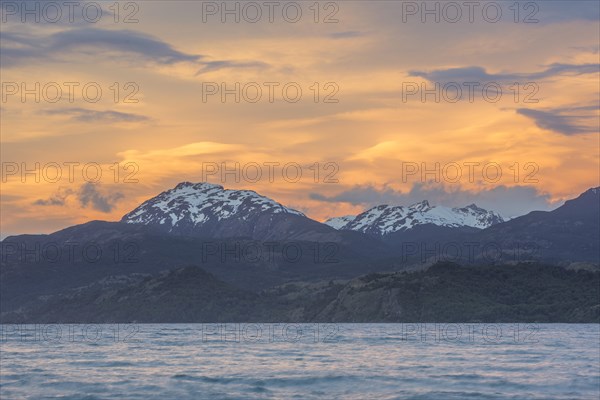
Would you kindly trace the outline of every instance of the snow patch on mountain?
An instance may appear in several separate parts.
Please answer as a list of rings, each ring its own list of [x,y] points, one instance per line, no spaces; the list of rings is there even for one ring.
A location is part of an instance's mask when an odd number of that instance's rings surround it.
[[[336,217],[328,219],[325,223],[330,226],[334,228],[339,230],[340,229],[347,224],[356,217],[352,215],[347,215],[349,216]]]

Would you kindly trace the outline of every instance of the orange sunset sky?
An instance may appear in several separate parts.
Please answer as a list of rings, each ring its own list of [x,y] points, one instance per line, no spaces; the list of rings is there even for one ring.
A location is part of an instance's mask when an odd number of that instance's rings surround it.
[[[473,203],[511,217],[536,209],[549,210],[599,183],[599,54],[600,26],[597,1],[535,2],[539,9],[522,9],[516,20],[509,2],[500,2],[503,17],[492,23],[476,8],[473,23],[465,16],[456,22],[422,18],[401,2],[383,1],[317,2],[318,16],[313,2],[297,2],[303,14],[295,23],[285,19],[280,8],[275,8],[272,23],[265,13],[255,23],[229,16],[224,23],[204,2],[139,1],[134,8],[121,1],[118,15],[109,8],[113,2],[102,2],[103,16],[96,22],[89,22],[75,9],[74,21],[21,20],[21,15],[3,5],[0,46],[2,92],[1,121],[2,188],[1,193],[2,237],[20,233],[47,233],[94,219],[116,220],[145,200],[184,181],[200,182],[207,163],[247,166],[251,163],[278,163],[272,183],[264,176],[256,182],[212,174],[207,180],[234,189],[252,189],[319,220],[359,212],[378,204],[409,204],[426,199],[433,204],[462,206]],[[502,97],[494,103],[476,88],[472,100],[465,94],[454,102],[453,82],[495,83],[502,89]],[[432,168],[436,165],[463,167],[460,179],[436,179],[433,175],[402,174],[407,165]],[[62,178],[55,181],[21,174],[22,166],[33,170],[37,162],[41,166],[61,165]],[[464,163],[500,165],[502,177],[486,180],[479,165],[470,180]],[[237,104],[235,95],[207,94],[223,82],[231,90],[237,82],[247,87]],[[297,183],[282,178],[282,165],[297,162],[304,173]],[[303,91],[297,102],[286,101],[281,87],[292,82]],[[91,183],[82,175],[85,164],[101,165],[102,176]],[[103,91],[97,102],[84,98],[81,88],[90,82]],[[436,86],[448,88],[436,103],[434,93],[423,98],[413,91]],[[33,94],[22,96],[21,88],[34,90],[39,82],[39,103]],[[262,89],[262,99],[251,103],[257,85]],[[271,103],[266,82],[276,83]],[[335,164],[335,182],[324,182]],[[69,100],[68,82],[78,84]],[[320,177],[314,180],[314,163],[319,163]],[[537,22],[523,21],[534,10]],[[55,82],[63,94],[55,101]],[[128,172],[135,172],[131,182],[124,182]],[[55,171],[47,167],[44,173],[54,178]],[[70,161],[73,166],[72,183],[68,178]],[[115,183],[114,163],[121,172]]]

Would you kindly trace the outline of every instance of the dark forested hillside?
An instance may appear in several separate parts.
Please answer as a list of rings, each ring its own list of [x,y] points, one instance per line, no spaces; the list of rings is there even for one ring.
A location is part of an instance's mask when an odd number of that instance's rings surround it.
[[[220,322],[224,321],[267,322],[309,322],[316,321],[339,322],[600,322],[600,273],[586,270],[571,270],[547,265],[525,264],[506,266],[462,266],[450,263],[439,263],[425,271],[369,274],[349,281],[294,282],[257,293],[246,291],[225,283],[197,267],[188,267],[158,274],[105,279],[92,285],[59,295],[41,298],[16,311],[2,314],[2,323],[92,322]]]

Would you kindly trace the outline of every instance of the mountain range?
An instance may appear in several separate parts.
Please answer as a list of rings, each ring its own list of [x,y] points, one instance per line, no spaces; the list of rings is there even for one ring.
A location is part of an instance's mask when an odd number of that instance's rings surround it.
[[[486,262],[527,261],[533,259],[548,262],[568,263],[573,262],[598,262],[598,236],[600,197],[600,188],[593,188],[553,211],[535,211],[523,216],[505,221],[499,213],[481,208],[474,204],[459,208],[431,205],[427,200],[408,206],[381,205],[373,207],[358,215],[333,218],[321,223],[311,219],[302,213],[250,190],[228,190],[216,184],[184,182],[148,200],[122,218],[120,223],[147,229],[160,234],[185,238],[197,238],[205,240],[244,240],[315,243],[334,243],[342,260],[373,261],[400,257],[402,263],[432,264],[447,256],[452,256],[450,261],[474,262],[482,259]],[[444,247],[455,246],[446,252],[453,254],[444,254]]]
[[[213,184],[184,182],[146,201],[116,222],[93,221],[46,235],[23,235],[7,237],[0,244],[0,316],[25,308],[35,308],[48,299],[82,288],[97,288],[100,282],[115,276],[166,276],[166,272],[193,265],[197,266],[220,282],[247,292],[257,293],[290,282],[325,282],[333,280],[350,280],[368,274],[423,270],[439,262],[451,261],[465,265],[498,265],[526,263],[542,263],[571,268],[591,268],[597,271],[600,260],[600,188],[593,188],[552,211],[536,211],[504,222],[499,214],[471,205],[461,208],[432,206],[426,201],[408,206],[380,205],[355,216],[331,219],[323,223],[310,219],[306,215],[250,190],[228,190]],[[82,250],[91,248],[102,257],[94,258]]]
[[[314,233],[330,233],[326,228],[305,216],[302,212],[284,206],[269,198],[250,190],[228,190],[216,184],[182,182],[172,189],[166,191],[146,201],[121,219],[122,223],[143,225],[175,235],[217,238],[238,237],[250,237],[257,240],[280,239],[304,239],[303,234],[311,233],[310,239],[315,239]],[[498,213],[480,208],[474,204],[461,208],[451,208],[440,206],[430,206],[427,200],[407,207],[382,205],[370,209],[356,216],[348,216],[329,219],[323,223],[339,231],[354,231],[376,236],[384,236],[395,232],[409,230],[421,225],[432,225],[455,228],[468,227],[482,229],[505,221]],[[280,225],[285,225],[285,230],[278,229]]]
[[[359,235],[349,232],[338,231],[309,218],[299,211],[287,207],[269,198],[250,190],[229,190],[215,184],[182,182],[176,186],[146,201],[123,217],[121,223],[149,228],[155,231],[174,236],[203,238],[212,240],[237,238],[264,241],[289,241],[334,242],[351,246],[363,239]],[[368,243],[377,250],[378,244],[372,240]]]

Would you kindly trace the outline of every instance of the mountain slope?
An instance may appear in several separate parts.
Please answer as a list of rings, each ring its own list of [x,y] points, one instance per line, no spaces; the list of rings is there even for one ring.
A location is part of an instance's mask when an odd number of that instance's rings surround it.
[[[523,216],[518,217],[504,223],[492,226],[477,235],[478,241],[493,242],[503,249],[513,249],[517,246],[533,247],[540,260],[560,260],[600,262],[600,187],[589,189],[576,198],[565,202],[562,206],[552,211],[535,211]]]
[[[252,305],[257,303],[257,295],[234,287],[219,280],[212,275],[197,267],[187,267],[174,270],[161,272],[153,275],[139,274],[112,276],[100,280],[92,284],[74,289],[59,295],[43,297],[32,306],[27,306],[4,314],[3,318],[15,321],[27,319],[34,308],[37,319],[49,322],[90,322],[96,320],[110,321],[177,322],[204,321],[230,321],[238,320],[251,311]]]
[[[466,267],[450,263],[439,263],[424,271],[410,273],[374,274],[354,279],[338,291],[337,297],[317,314],[314,320],[332,322],[495,322],[600,322],[600,274],[596,272],[567,270],[556,266],[532,264]]]

